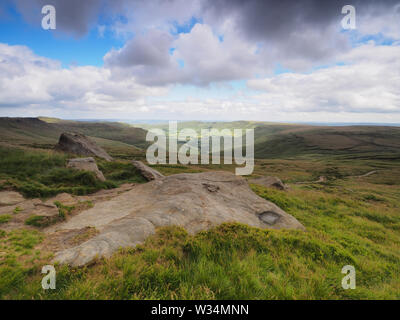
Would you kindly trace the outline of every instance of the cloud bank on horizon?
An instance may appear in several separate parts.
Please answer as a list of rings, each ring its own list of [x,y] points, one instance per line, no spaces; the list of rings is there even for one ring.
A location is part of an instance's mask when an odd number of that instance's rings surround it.
[[[321,2],[317,0],[289,1],[248,0],[167,0],[138,1],[122,0],[107,1],[103,0],[5,0],[0,6],[0,115],[5,116],[32,116],[45,115],[66,118],[159,119],[246,120],[281,121],[400,122],[400,1],[380,1],[366,0]],[[49,4],[56,8],[57,29],[50,31],[41,29],[41,7]],[[356,30],[343,30],[341,23],[343,17],[342,6],[352,4],[356,9]]]

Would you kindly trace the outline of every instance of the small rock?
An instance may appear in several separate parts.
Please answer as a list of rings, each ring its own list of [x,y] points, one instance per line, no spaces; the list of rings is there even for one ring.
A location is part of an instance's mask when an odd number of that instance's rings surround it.
[[[11,191],[1,191],[0,194],[0,206],[14,205],[24,201],[25,200],[22,195],[17,192]]]
[[[80,158],[72,159],[68,160],[67,167],[68,168],[74,168],[80,170],[90,171],[95,173],[96,176],[99,180],[104,181],[106,180],[102,172],[99,170],[94,158],[90,157],[86,158]]]
[[[136,169],[138,169],[140,173],[145,179],[149,181],[154,180],[160,179],[164,177],[161,173],[156,170],[151,168],[140,161],[133,160],[132,163]]]
[[[250,183],[258,184],[263,186],[266,187],[273,187],[280,190],[287,190],[288,188],[279,178],[270,176],[264,176],[266,177],[261,177],[249,180]]]
[[[58,194],[57,196],[50,199],[45,202],[47,204],[54,204],[54,202],[59,202],[65,205],[69,206],[77,204],[79,202],[73,196],[67,193],[60,193],[62,194]]]
[[[52,207],[43,205],[41,206],[37,206],[32,212],[33,215],[48,217],[55,217],[59,216],[59,210],[56,206]]]

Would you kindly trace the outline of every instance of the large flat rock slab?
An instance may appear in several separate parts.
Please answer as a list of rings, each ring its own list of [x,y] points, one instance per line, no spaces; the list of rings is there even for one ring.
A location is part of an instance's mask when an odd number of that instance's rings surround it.
[[[89,227],[94,227],[98,230],[99,234],[78,246],[58,252],[55,257],[55,261],[74,266],[82,266],[101,256],[108,257],[121,247],[132,247],[142,242],[150,235],[155,233],[156,228],[171,225],[183,226],[189,233],[195,233],[226,222],[239,222],[255,227],[277,229],[283,228],[305,230],[301,223],[274,204],[256,195],[249,187],[245,179],[226,172],[206,172],[193,174],[179,174],[161,178],[142,185],[135,186],[130,190],[108,201],[98,203],[92,208],[84,211],[56,227],[51,231],[78,229]]]

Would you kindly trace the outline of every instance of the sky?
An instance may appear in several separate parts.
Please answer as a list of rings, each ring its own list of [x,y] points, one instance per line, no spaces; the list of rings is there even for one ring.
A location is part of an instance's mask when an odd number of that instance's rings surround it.
[[[300,1],[284,0],[113,0],[0,0],[0,116],[22,116],[26,117],[47,116],[67,119],[172,120],[214,120],[218,121],[249,120],[289,122],[343,122],[400,123],[400,0],[375,1],[371,0],[304,0]],[[53,5],[56,11],[56,27],[53,31],[42,28],[42,8],[46,5]],[[344,28],[342,22],[349,12],[341,13],[345,4],[355,7],[355,29]]]

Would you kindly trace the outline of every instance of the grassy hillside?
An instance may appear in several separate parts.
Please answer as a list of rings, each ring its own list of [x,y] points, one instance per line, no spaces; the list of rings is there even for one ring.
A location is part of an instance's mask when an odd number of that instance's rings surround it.
[[[144,182],[142,177],[128,161],[122,161],[108,162],[98,159],[97,161],[99,168],[104,174],[107,179],[106,183],[99,181],[92,172],[72,170],[65,167],[66,161],[71,155],[50,151],[30,151],[18,148],[4,147],[0,147],[0,189],[10,189],[17,190],[25,196],[30,198],[37,197],[49,197],[63,192],[67,192],[72,194],[81,195],[92,193],[99,190],[113,188],[122,183],[129,182]]]
[[[269,124],[256,127],[256,154],[264,159],[256,159],[253,177],[268,175],[277,176],[290,186],[289,191],[279,191],[253,184],[251,188],[260,196],[276,204],[299,220],[307,228],[306,232],[287,230],[263,230],[238,224],[227,224],[193,235],[178,227],[161,228],[141,246],[121,250],[108,259],[99,259],[95,264],[82,268],[57,267],[57,289],[45,291],[41,288],[41,267],[50,263],[53,254],[46,245],[49,235],[32,226],[12,231],[1,228],[20,212],[16,209],[0,216],[0,299],[385,299],[400,299],[400,186],[399,127],[323,127],[296,125]],[[97,161],[108,181],[105,185],[94,180],[91,174],[64,168],[68,155],[43,149],[57,141],[59,130],[70,128],[78,124],[51,119],[19,119],[7,120],[0,118],[0,141],[4,146],[0,146],[0,189],[15,189],[30,197],[46,197],[61,192],[83,194],[115,186],[124,182],[143,182],[128,160],[121,160],[114,162]],[[125,125],[120,128],[118,141],[102,137],[105,130],[113,130],[114,124],[85,124],[81,126],[100,144],[124,158],[131,159],[131,145],[124,141]],[[222,165],[157,165],[153,167],[165,174],[219,170],[233,171],[235,166]],[[357,271],[357,289],[344,291],[341,286],[342,266],[352,264]],[[314,183],[322,175],[328,179],[322,183]],[[40,149],[31,150],[38,142]],[[20,148],[10,147],[17,143]]]
[[[260,126],[255,129],[255,153],[257,158],[293,157],[305,155],[349,155],[356,156],[374,154],[396,154],[400,155],[400,127],[394,127],[363,126],[345,127],[321,127],[297,126],[290,128],[278,125],[276,126]]]
[[[364,156],[369,157],[377,154],[384,155],[391,155],[395,154],[400,155],[400,127],[358,126],[341,126],[337,127],[294,124],[287,124],[271,123],[251,121],[217,122],[186,121],[178,123],[178,130],[185,128],[190,128],[196,130],[200,136],[201,129],[227,129],[231,130],[236,129],[255,129],[255,152],[256,158],[284,158],[325,155],[339,155]],[[147,125],[142,123],[137,125],[148,130],[152,128],[158,128],[168,132],[168,123]]]
[[[59,130],[52,125],[35,118],[0,118],[0,141],[4,144],[21,145],[48,148],[57,143],[61,130]]]
[[[79,269],[57,266],[57,290],[41,290],[41,267],[51,261],[51,254],[45,250],[46,235],[37,230],[18,230],[1,233],[0,280],[0,298],[7,299],[350,299],[400,299],[400,188],[400,162],[395,160],[362,160],[343,162],[326,158],[315,160],[269,160],[257,161],[255,175],[270,174],[281,176],[285,182],[290,183],[290,190],[286,192],[252,185],[253,190],[262,197],[275,203],[294,216],[308,228],[306,232],[283,230],[262,230],[238,224],[226,224],[195,235],[189,235],[182,228],[171,227],[159,229],[158,233],[136,248],[122,250],[108,259],[100,259],[93,265]],[[346,264],[354,265],[357,273],[356,290],[343,290],[341,286],[342,268]],[[326,183],[297,185],[291,181],[312,180],[327,168],[337,167],[336,174],[331,175]],[[192,169],[186,166],[174,166],[175,172],[182,172]],[[379,173],[364,177],[357,177],[375,168]]]
[[[122,142],[126,144],[141,147],[146,147],[147,145],[145,139],[146,135],[146,131],[140,128],[133,127],[126,124],[115,122],[95,122],[73,121],[60,120],[56,121],[53,119],[48,122],[50,124],[59,130],[66,131],[71,131],[81,133],[87,136],[102,138],[104,139]],[[40,118],[45,122],[47,118]]]
[[[360,126],[338,127],[330,127],[290,124],[282,124],[244,121],[228,122],[206,122],[192,121],[178,123],[178,129],[187,128],[195,129],[200,134],[201,129],[240,129],[255,128],[255,152],[256,158],[284,158],[325,155],[362,157],[387,156],[400,155],[400,127]],[[150,144],[145,141],[146,133],[144,129],[116,122],[92,122],[70,121],[51,118],[0,118],[0,143],[48,149],[53,148],[62,132],[73,131],[84,134],[92,138],[114,156],[123,157],[144,156],[144,150]],[[158,128],[168,131],[168,124],[145,125],[139,124],[147,129]]]
[[[82,133],[92,138],[108,151],[111,153],[121,153],[121,149],[127,150],[128,154],[141,154],[142,152],[137,148],[143,148],[147,146],[145,139],[146,134],[145,130],[118,123],[106,122],[96,122],[66,121],[62,120],[45,118],[41,119],[37,118],[0,118],[0,143],[4,145],[15,145],[46,149],[52,149],[57,142],[61,133],[70,131]]]
[[[229,130],[238,129],[251,129],[259,126],[263,122],[249,121],[244,121],[222,122],[214,122],[192,121],[177,122],[178,130],[186,128],[194,129],[200,133],[200,129],[219,129],[217,130],[226,129],[231,129]],[[138,123],[133,125],[147,130],[154,128],[162,129],[168,132],[169,126],[168,122],[163,123],[151,124]]]

